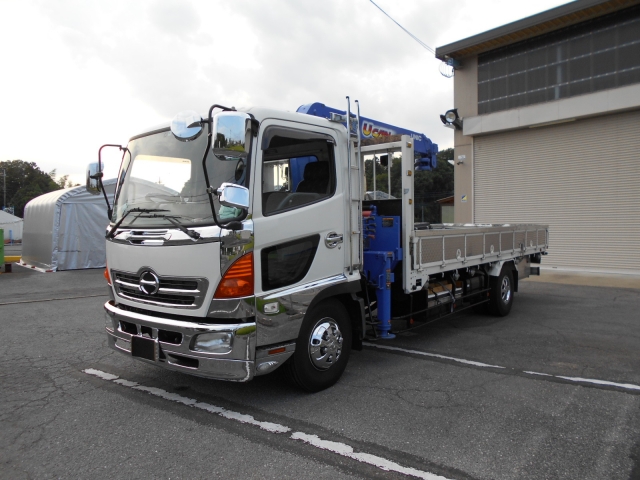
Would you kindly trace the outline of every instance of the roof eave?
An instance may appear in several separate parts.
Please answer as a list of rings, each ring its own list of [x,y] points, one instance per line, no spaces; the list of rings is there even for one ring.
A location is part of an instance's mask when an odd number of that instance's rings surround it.
[[[436,48],[435,57],[443,61],[449,58],[462,59],[554,31],[614,12],[629,7],[640,4],[640,0],[578,0],[520,20],[444,46]]]

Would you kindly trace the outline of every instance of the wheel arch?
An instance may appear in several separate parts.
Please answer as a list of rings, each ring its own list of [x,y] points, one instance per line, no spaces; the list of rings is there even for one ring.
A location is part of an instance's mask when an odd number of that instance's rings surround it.
[[[353,334],[352,337],[352,348],[356,350],[362,350],[362,342],[365,330],[365,312],[363,299],[357,296],[360,291],[360,282],[354,281],[333,285],[323,290],[315,296],[306,312],[308,312],[327,299],[334,299],[340,302],[347,311],[351,322]]]
[[[518,270],[513,259],[505,261],[494,262],[491,266],[487,266],[486,269],[487,274],[491,277],[495,277],[499,276],[503,268],[507,268],[512,272],[513,282],[513,291],[518,293]]]

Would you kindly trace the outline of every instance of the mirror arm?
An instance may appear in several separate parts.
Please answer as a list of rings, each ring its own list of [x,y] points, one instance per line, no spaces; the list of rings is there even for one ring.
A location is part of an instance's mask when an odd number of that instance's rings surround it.
[[[98,180],[98,185],[103,194],[105,201],[107,205],[108,215],[109,220],[111,220],[113,210],[109,202],[102,180],[103,176],[102,162],[101,157],[102,149],[106,147],[116,147],[123,152],[123,158],[124,160],[124,155],[127,151],[131,156],[131,153],[128,147],[124,147],[120,145],[114,144],[106,144],[101,146],[99,150],[98,167],[98,172],[90,177],[90,178]]]
[[[206,161],[211,147],[212,135],[212,111],[218,105],[214,105],[210,107],[207,119],[206,119],[208,131],[207,138],[207,143],[203,157],[202,161],[202,165],[205,176],[206,189],[209,200],[213,218],[214,222],[219,228],[223,228],[218,219],[215,210],[215,206],[213,201],[212,190],[210,183],[207,169],[206,165]]]
[[[116,147],[121,150],[128,150],[127,148],[120,145],[112,144],[106,144],[101,146],[99,150],[98,167],[98,173],[93,177],[96,177],[98,181],[98,184],[103,194],[105,201],[107,205],[108,215],[110,221],[112,217],[112,208],[110,204],[104,187],[102,181],[103,174],[102,172],[102,168],[101,153],[103,148],[108,147]]]
[[[233,221],[223,225],[218,221],[213,198],[213,193],[217,193],[217,189],[212,188],[209,179],[208,172],[206,166],[206,161],[211,148],[212,136],[212,126],[213,120],[212,113],[215,108],[219,108],[225,111],[235,111],[234,107],[230,108],[215,104],[210,107],[207,119],[202,120],[207,123],[208,132],[207,137],[207,144],[202,161],[202,165],[205,176],[206,191],[208,195],[214,222],[220,229],[226,228],[231,225]]]

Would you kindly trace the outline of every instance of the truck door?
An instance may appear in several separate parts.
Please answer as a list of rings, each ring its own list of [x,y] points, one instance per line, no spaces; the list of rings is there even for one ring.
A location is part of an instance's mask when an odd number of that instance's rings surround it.
[[[275,124],[264,121],[258,143],[255,178],[254,213],[255,248],[254,253],[256,284],[255,292],[258,297],[299,286],[344,274],[348,237],[346,230],[345,197],[342,192],[343,184],[336,159],[336,135],[331,129],[286,122]]]

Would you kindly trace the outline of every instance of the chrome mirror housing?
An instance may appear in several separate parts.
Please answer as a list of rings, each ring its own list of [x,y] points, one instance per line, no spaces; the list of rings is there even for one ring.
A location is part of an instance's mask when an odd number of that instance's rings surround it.
[[[195,139],[203,132],[202,118],[197,112],[188,110],[178,113],[172,120],[170,128],[172,133],[178,140],[187,142]]]
[[[249,190],[242,186],[230,183],[223,183],[217,191],[219,198],[220,204],[225,206],[247,210],[249,206]]]
[[[86,191],[93,195],[100,195],[101,193],[99,182],[99,178],[101,177],[101,173],[99,169],[99,162],[89,163],[86,169]]]
[[[248,114],[234,111],[226,111],[216,114],[213,118],[213,144],[212,149],[215,156],[220,160],[238,160],[247,158],[251,144],[251,118]]]

